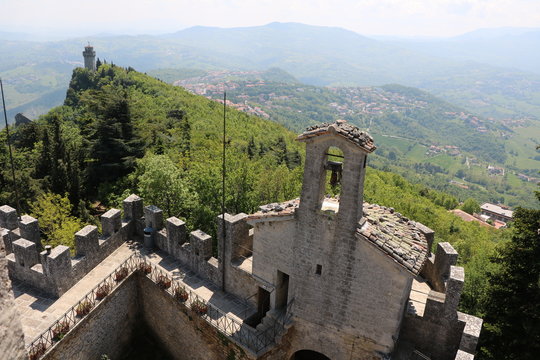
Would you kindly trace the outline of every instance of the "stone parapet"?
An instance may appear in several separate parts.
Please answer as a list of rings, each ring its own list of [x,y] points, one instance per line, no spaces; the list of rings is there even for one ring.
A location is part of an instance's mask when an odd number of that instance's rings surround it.
[[[451,267],[457,263],[458,255],[457,251],[447,242],[437,244],[436,255],[431,255],[425,263],[420,275],[428,281],[434,290],[441,292],[446,292],[446,283],[450,275]]]
[[[151,227],[155,230],[159,230],[163,228],[163,212],[161,209],[154,205],[150,205],[145,207],[144,208],[145,226],[147,227]]]
[[[39,224],[37,219],[27,215],[22,215],[19,221],[16,211],[8,206],[1,206],[0,213],[1,236],[8,254],[7,258],[9,273],[11,277],[31,285],[53,296],[60,296],[129,238],[134,227],[133,221],[129,220],[122,222],[120,209],[112,209],[106,212],[101,218],[103,232],[100,237],[96,226],[88,225],[75,234],[75,258],[71,257],[70,249],[62,245],[42,251],[39,235]],[[123,204],[128,207],[130,218],[142,213],[142,200],[132,194]]]

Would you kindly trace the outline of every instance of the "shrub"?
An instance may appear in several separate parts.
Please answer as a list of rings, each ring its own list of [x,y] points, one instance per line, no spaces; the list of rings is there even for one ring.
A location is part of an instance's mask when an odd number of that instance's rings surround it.
[[[29,359],[32,360],[38,360],[46,351],[46,345],[45,343],[41,341],[33,345],[29,353]]]
[[[144,262],[139,264],[139,270],[141,270],[144,274],[148,274],[151,273],[152,269],[151,265],[147,263]]]
[[[196,312],[199,315],[203,315],[207,313],[208,309],[208,305],[204,302],[198,299],[192,303],[192,310]]]
[[[128,269],[124,267],[121,268],[116,271],[115,276],[115,281],[119,282],[120,281],[127,277],[128,273]]]
[[[90,301],[86,300],[84,301],[82,301],[76,308],[76,312],[77,316],[81,317],[87,315],[90,311],[92,309],[93,305]]]
[[[52,330],[53,340],[57,341],[61,339],[66,335],[69,330],[70,327],[68,322],[67,321],[63,321],[58,323],[57,324]]]
[[[175,298],[180,301],[183,302],[187,301],[189,297],[189,294],[187,290],[183,286],[179,286],[175,288],[174,295]]]
[[[166,289],[170,287],[171,285],[171,279],[169,278],[165,275],[159,275],[157,279],[157,283],[162,289]]]
[[[105,297],[110,293],[111,287],[110,285],[106,283],[97,288],[96,293],[96,299],[99,300],[103,299]]]

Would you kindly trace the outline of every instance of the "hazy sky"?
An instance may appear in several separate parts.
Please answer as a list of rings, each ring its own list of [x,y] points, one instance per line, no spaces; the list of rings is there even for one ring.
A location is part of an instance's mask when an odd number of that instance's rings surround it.
[[[0,0],[0,31],[35,32],[54,32],[61,31],[75,35],[105,32],[151,33],[176,31],[186,27],[197,25],[232,27],[261,25],[271,22],[299,22],[308,24],[344,27],[362,34],[441,36],[452,36],[480,28],[513,26],[518,27],[540,27],[540,0],[252,0],[89,0],[85,1],[71,0]]]

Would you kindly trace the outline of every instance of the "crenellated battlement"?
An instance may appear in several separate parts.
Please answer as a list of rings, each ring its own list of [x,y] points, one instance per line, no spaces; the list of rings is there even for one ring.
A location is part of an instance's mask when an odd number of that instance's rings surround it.
[[[43,249],[40,237],[39,220],[27,215],[23,215],[19,218],[16,210],[6,205],[0,207],[0,218],[1,236],[7,255],[9,273],[11,277],[29,284],[54,296],[60,296],[129,238],[135,229],[136,221],[142,213],[142,198],[132,195],[123,201],[124,213],[123,220],[119,209],[111,209],[101,216],[102,233],[100,235],[96,226],[90,225],[86,226],[75,234],[75,257],[71,256],[69,247],[61,245],[53,248]]]

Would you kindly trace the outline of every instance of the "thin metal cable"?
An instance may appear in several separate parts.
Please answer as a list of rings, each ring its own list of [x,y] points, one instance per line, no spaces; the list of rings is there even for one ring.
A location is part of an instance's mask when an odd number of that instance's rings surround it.
[[[18,190],[16,183],[15,171],[11,145],[9,129],[6,109],[4,93],[2,80],[0,77],[0,87],[2,98],[3,110],[4,114],[5,124],[7,138],[7,142],[9,150],[11,169],[13,184],[13,190],[15,194],[17,211],[18,217],[20,221],[20,204]]]

